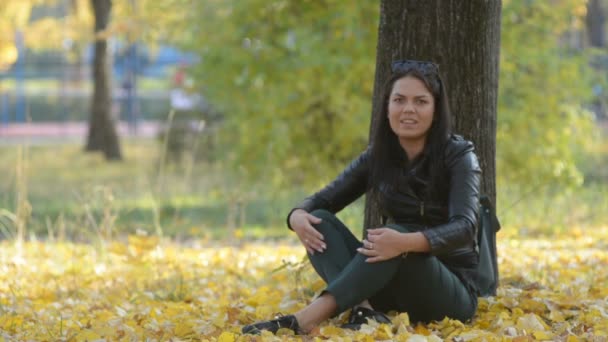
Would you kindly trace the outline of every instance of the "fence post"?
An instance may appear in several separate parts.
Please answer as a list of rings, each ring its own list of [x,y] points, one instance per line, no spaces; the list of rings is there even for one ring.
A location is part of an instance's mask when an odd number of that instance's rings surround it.
[[[15,64],[15,68],[16,94],[16,103],[15,101],[16,117],[15,115],[16,122],[25,122],[26,120],[25,89],[24,85],[25,73],[25,50],[24,37],[22,31],[17,31],[15,35],[15,40],[18,53],[18,58]]]
[[[0,101],[1,105],[0,109],[1,117],[1,124],[5,126],[9,124],[9,99],[8,94],[5,90],[0,90],[0,97],[1,95]]]

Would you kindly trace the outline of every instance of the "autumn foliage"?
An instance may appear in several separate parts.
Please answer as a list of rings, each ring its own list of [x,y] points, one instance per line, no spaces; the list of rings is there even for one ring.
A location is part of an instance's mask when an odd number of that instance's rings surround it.
[[[304,258],[303,249],[294,245],[292,240],[254,243],[239,241],[228,247],[211,243],[176,244],[155,237],[131,236],[126,241],[102,242],[95,245],[30,242],[22,245],[5,241],[0,248],[0,332],[6,340],[57,341],[199,341],[271,341],[275,340],[396,341],[607,341],[608,334],[608,226],[583,232],[575,231],[556,239],[500,239],[499,247],[502,282],[496,297],[480,299],[478,313],[472,322],[461,322],[449,319],[424,325],[411,323],[406,313],[392,313],[392,325],[369,324],[357,332],[338,328],[344,315],[328,322],[306,336],[293,336],[280,330],[278,336],[267,334],[258,337],[240,335],[241,326],[250,322],[271,317],[278,312],[289,313],[302,307],[324,287]]]

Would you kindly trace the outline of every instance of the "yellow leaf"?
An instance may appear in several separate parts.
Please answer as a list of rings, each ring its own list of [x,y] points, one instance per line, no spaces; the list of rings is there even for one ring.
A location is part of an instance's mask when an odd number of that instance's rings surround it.
[[[563,322],[565,321],[565,317],[563,316],[562,312],[556,310],[552,310],[549,315],[549,319],[555,322]]]
[[[358,332],[356,333],[355,334],[353,340],[361,342],[373,342],[375,341],[373,337],[369,334],[362,332]]]
[[[108,245],[108,251],[118,255],[123,255],[127,254],[128,250],[126,245],[124,243],[114,242],[113,242]]]
[[[227,313],[223,312],[219,314],[213,319],[213,324],[218,327],[220,328],[224,328],[225,325],[228,317]]]
[[[418,334],[426,336],[430,335],[431,333],[424,325],[420,324],[418,324],[414,329],[415,333]]]
[[[544,331],[535,331],[532,333],[536,340],[551,340],[555,337],[554,334],[549,333]]]
[[[400,313],[392,319],[392,321],[393,325],[398,326],[401,324],[408,326],[410,325],[409,315],[406,313]]]
[[[380,324],[380,325],[376,330],[374,337],[377,340],[391,340],[393,336],[392,330],[390,326],[386,324]]]
[[[275,312],[275,311],[272,306],[266,305],[262,305],[257,307],[256,306],[255,312],[256,318],[261,319],[267,319],[267,318],[272,316],[273,312]]]
[[[195,334],[193,327],[191,323],[187,321],[180,321],[174,328],[174,334],[179,337],[187,337],[191,335]]]
[[[319,279],[313,283],[311,287],[314,292],[319,292],[326,287],[326,286],[325,282],[321,279]]]
[[[536,300],[530,299],[525,299],[521,301],[520,306],[523,309],[527,312],[533,312],[541,314],[546,311],[547,308],[545,304]]]
[[[226,332],[222,332],[218,338],[217,342],[235,342],[236,340],[236,336],[234,333],[228,332],[224,331]]]
[[[139,255],[139,254],[147,252],[153,249],[158,246],[159,242],[159,238],[156,236],[147,236],[129,235],[128,237],[129,251],[135,256]]]
[[[520,308],[518,307],[513,309],[513,316],[517,317],[520,316],[524,315],[524,311]]]
[[[417,334],[413,335],[411,335],[407,340],[407,342],[427,342],[427,338],[425,336]]]
[[[427,336],[427,342],[441,342],[444,340],[440,338],[436,335],[432,334],[433,335]]]
[[[320,335],[327,337],[338,336],[342,335],[343,334],[343,330],[342,329],[332,325],[328,325],[320,328]]]
[[[91,330],[87,329],[84,330],[78,333],[75,338],[78,341],[87,341],[98,340],[102,338],[99,334]]]
[[[527,315],[520,317],[517,322],[517,328],[522,329],[529,331],[546,331],[548,327],[545,324],[537,315],[533,314],[527,314]]]

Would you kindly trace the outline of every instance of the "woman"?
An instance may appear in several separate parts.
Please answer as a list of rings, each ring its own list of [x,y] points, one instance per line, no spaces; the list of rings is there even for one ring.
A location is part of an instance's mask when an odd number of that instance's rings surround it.
[[[431,62],[405,60],[392,63],[392,75],[386,84],[382,110],[374,122],[374,143],[347,167],[340,176],[319,192],[309,197],[289,213],[287,221],[306,249],[309,258],[316,271],[328,284],[326,289],[305,308],[294,314],[245,326],[242,333],[258,333],[262,330],[276,331],[280,328],[287,328],[299,333],[306,333],[325,320],[352,308],[346,327],[356,329],[370,319],[386,323],[391,322],[383,313],[393,310],[407,312],[413,322],[427,322],[448,317],[465,321],[473,316],[477,307],[476,268],[478,261],[475,241],[477,222],[480,170],[472,143],[450,133],[450,114],[445,86],[440,77],[437,65]],[[365,230],[363,242],[359,241],[334,215],[367,191],[378,205],[383,221],[382,227]]]

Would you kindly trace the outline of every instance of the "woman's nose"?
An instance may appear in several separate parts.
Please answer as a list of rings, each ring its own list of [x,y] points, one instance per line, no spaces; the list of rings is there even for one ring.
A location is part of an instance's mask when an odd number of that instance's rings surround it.
[[[411,101],[407,101],[403,106],[403,112],[414,112],[414,107],[412,102]]]

